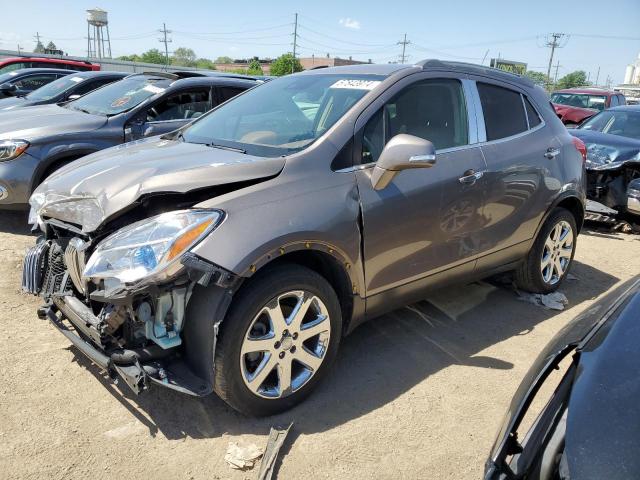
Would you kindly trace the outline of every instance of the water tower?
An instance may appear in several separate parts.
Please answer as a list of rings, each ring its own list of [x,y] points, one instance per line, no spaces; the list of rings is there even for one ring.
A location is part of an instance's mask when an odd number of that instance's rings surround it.
[[[106,11],[96,7],[87,11],[88,34],[87,35],[87,56],[90,58],[111,58],[111,50],[108,20],[108,16]]]

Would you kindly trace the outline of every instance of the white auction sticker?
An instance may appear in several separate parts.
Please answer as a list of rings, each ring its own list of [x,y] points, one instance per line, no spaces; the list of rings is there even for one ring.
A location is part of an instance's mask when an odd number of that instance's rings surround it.
[[[371,90],[381,83],[380,81],[372,80],[350,79],[341,79],[334,83],[330,88],[341,89],[350,89],[367,90]]]
[[[142,89],[148,91],[154,94],[163,92],[165,89],[152,85],[147,85]]]

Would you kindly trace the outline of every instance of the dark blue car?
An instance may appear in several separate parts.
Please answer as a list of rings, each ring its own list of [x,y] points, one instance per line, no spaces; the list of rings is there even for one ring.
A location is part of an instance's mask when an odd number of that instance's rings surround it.
[[[626,105],[605,110],[592,117],[576,129],[570,129],[570,133],[584,142],[587,149],[586,165],[588,186],[587,193],[589,199],[600,203],[620,213],[630,215],[637,219],[640,214],[640,105]]]
[[[28,68],[24,69],[14,70],[6,73],[0,74],[0,99],[9,97],[24,96],[39,88],[40,88],[66,75],[78,73],[72,70],[47,68]]]

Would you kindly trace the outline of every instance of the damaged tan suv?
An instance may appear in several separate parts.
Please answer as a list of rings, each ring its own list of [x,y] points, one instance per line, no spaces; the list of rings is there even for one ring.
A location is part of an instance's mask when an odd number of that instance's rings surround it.
[[[101,151],[72,163],[48,178],[32,195],[30,221],[42,234],[25,258],[23,289],[46,300],[39,312],[91,360],[137,393],[156,385],[199,396],[215,392],[231,406],[249,415],[268,415],[288,408],[301,401],[328,372],[343,337],[365,320],[424,297],[428,289],[455,282],[468,282],[497,272],[514,270],[518,285],[533,292],[551,292],[563,281],[571,264],[584,212],[584,158],[581,142],[571,137],[553,112],[545,92],[524,78],[480,66],[428,60],[414,65],[364,65],[314,70],[273,80],[241,94],[178,131]]]

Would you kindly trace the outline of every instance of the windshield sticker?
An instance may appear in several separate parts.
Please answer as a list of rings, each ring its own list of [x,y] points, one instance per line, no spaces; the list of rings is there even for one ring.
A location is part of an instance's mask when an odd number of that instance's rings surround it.
[[[125,105],[131,100],[131,96],[125,96],[115,100],[111,105],[112,108],[116,108],[121,107]]]
[[[367,90],[371,90],[381,83],[380,81],[372,80],[346,79],[341,79],[334,83],[330,88],[339,89],[350,89]]]
[[[148,91],[155,94],[160,93],[164,91],[164,89],[153,85],[147,85],[142,89]]]
[[[83,79],[80,77],[72,77],[74,78],[70,78],[70,81],[77,83],[82,81]]]

